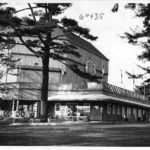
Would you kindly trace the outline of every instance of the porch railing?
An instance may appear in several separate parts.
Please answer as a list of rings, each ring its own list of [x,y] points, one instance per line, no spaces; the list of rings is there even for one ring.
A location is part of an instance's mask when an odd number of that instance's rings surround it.
[[[116,96],[124,97],[129,98],[129,97],[133,99],[142,100],[148,100],[148,98],[144,96],[134,92],[124,89],[120,87],[116,86],[106,83],[102,82],[104,83],[99,84],[95,83],[88,83],[86,88],[82,88],[82,86],[78,86],[78,84],[57,84],[49,83],[49,93],[53,92],[53,91],[57,92],[62,91],[62,92],[71,91],[77,92],[78,91],[84,92],[85,91],[91,92],[91,93],[95,91],[103,92],[107,94],[110,94]],[[39,94],[41,89],[41,83],[23,82],[12,82],[14,83],[0,84],[0,88],[1,87],[5,85],[7,88],[7,90],[12,90],[17,89],[21,92],[26,95],[26,91],[29,96],[31,95],[35,97],[40,95]],[[19,91],[18,94],[20,95]],[[38,92],[37,94],[35,93]]]
[[[130,91],[116,86],[106,83],[103,83],[103,87],[102,88],[103,90],[108,92],[109,93],[120,96],[129,97],[136,99],[143,100],[148,100],[148,98],[142,95],[135,92]]]

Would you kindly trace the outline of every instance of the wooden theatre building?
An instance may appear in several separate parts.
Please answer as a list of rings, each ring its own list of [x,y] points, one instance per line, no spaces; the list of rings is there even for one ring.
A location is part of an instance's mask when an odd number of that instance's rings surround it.
[[[101,83],[97,83],[91,82],[81,77],[72,71],[63,64],[56,60],[50,59],[49,68],[49,86],[48,103],[49,113],[54,114],[58,118],[65,118],[63,119],[75,118],[79,119],[83,117],[87,117],[91,120],[117,121],[121,121],[123,118],[130,121],[144,120],[148,121],[149,117],[150,109],[150,104],[147,99],[143,96],[133,92],[108,84],[108,66],[109,60],[97,49],[91,44],[89,42],[74,34],[70,34],[65,36],[68,42],[69,42],[77,47],[81,57],[79,58],[69,55],[66,57],[71,57],[81,70],[101,77]],[[2,79],[4,84],[9,85],[13,92],[12,96],[6,95],[6,99],[1,101],[0,105],[0,109],[1,115],[6,110],[12,115],[10,116],[15,116],[17,111],[24,111],[24,117],[29,117],[29,113],[33,112],[35,118],[39,118],[40,106],[40,98],[42,70],[42,63],[40,58],[38,58],[26,48],[20,45],[21,46],[15,46],[11,51],[12,55],[16,58],[20,58],[20,62],[17,62],[17,67],[12,71],[18,75],[8,75]],[[55,32],[55,34],[63,32],[59,27]]]

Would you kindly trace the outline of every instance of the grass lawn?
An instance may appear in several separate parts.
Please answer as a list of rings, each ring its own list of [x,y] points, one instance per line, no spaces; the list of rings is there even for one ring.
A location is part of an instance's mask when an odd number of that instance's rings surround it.
[[[104,125],[96,124],[78,124],[74,125],[67,125],[45,126],[0,126],[0,145],[15,145],[20,146],[18,145],[27,146],[40,146],[44,145],[49,146],[82,146],[150,146],[150,127],[142,127],[144,126],[138,127],[118,127],[114,125],[111,125],[108,127]]]

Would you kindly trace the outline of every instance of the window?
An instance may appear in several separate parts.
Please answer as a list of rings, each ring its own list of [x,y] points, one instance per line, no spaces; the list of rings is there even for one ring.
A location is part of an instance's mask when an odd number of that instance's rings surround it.
[[[111,104],[107,104],[107,114],[111,114]]]
[[[117,114],[120,115],[121,113],[121,106],[119,104],[117,107]]]
[[[36,66],[38,66],[40,64],[36,62],[36,63],[33,64]]]
[[[137,113],[137,109],[135,108],[133,108],[133,113],[136,117]]]
[[[55,109],[56,111],[60,111],[60,104],[58,103],[55,104]]]
[[[116,114],[117,108],[116,110],[116,105],[113,105],[113,114]]]
[[[89,103],[85,103],[84,106],[84,112],[89,113],[90,111],[90,104]]]
[[[143,109],[142,112],[142,114],[145,114],[145,109]]]
[[[127,114],[125,112],[125,106],[122,106],[122,115],[123,115]]]
[[[142,117],[142,109],[140,108],[138,108],[138,117]]]
[[[131,114],[131,107],[127,106],[127,117],[130,118]]]

